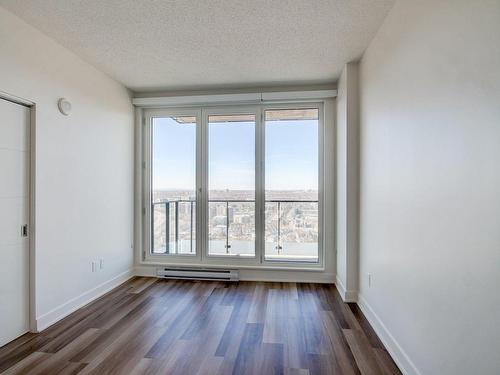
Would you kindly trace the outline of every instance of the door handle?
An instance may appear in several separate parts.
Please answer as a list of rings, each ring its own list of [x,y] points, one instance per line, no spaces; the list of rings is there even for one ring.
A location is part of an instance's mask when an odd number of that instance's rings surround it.
[[[23,226],[22,224],[21,231],[21,237],[28,237],[28,226],[29,225],[25,224]]]

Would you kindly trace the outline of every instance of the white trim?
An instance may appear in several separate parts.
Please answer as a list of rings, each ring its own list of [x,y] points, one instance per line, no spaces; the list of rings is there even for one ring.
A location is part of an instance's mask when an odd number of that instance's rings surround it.
[[[312,99],[316,100],[318,99],[333,98],[337,96],[337,90],[316,90],[312,91],[296,91],[274,92],[266,92],[261,94],[261,101],[282,100],[307,100]]]
[[[421,375],[421,373],[387,328],[379,317],[361,294],[358,294],[358,305],[363,313],[378,336],[393,359],[401,371],[405,375]]]
[[[22,98],[16,96],[2,91],[0,91],[0,98],[18,104],[29,107],[33,106],[35,103],[30,100],[29,100]]]
[[[297,277],[292,273],[290,273],[290,277],[277,276],[272,272],[268,272],[263,275],[259,273],[255,273],[245,272],[240,271],[240,281],[250,281],[273,282],[283,282],[306,283],[314,283],[333,284],[334,274],[330,273],[319,273],[314,276],[316,277]]]
[[[145,107],[164,106],[178,106],[187,105],[192,106],[198,104],[210,104],[231,103],[246,102],[244,103],[253,102],[261,102],[261,93],[251,93],[249,94],[239,94],[217,95],[206,95],[184,96],[159,97],[141,98],[133,98],[132,101],[133,105]]]
[[[307,271],[307,275],[302,275],[298,277],[295,272],[288,272],[276,273],[274,269],[273,271],[260,268],[256,269],[257,268],[252,269],[240,267],[225,266],[226,269],[238,269],[239,273],[239,281],[246,281],[276,282],[319,283],[333,284],[335,278],[334,274],[328,273],[308,272],[312,270],[302,270]],[[137,266],[135,269],[136,276],[149,277],[159,277],[156,273],[157,267],[149,266]],[[203,264],[203,268],[219,268],[212,265]],[[194,267],[190,263],[189,267]],[[163,264],[162,267],[166,267]]]
[[[30,320],[29,321],[30,331],[36,330],[36,316],[37,300],[36,296],[37,292],[36,287],[36,209],[36,140],[36,104],[30,105],[29,148],[30,159],[29,166],[29,225],[28,229],[29,243],[29,313]]]
[[[286,100],[316,100],[329,98],[333,98],[337,96],[337,90],[312,90],[308,91],[292,91],[276,92],[254,93],[225,94],[205,95],[168,96],[161,97],[132,98],[133,105],[143,107],[179,106],[207,105],[213,104],[258,103],[267,101]]]
[[[107,281],[106,281],[90,290],[83,293],[77,297],[73,298],[41,316],[36,318],[36,332],[40,332],[67,316],[75,311],[100,297],[106,293],[120,285],[131,278],[135,275],[134,270],[132,269],[126,271]]]
[[[134,210],[134,237],[133,241],[134,263],[138,263],[142,261],[143,257],[143,233],[144,231],[143,226],[142,213],[144,205],[143,186],[143,168],[142,164],[143,158],[143,127],[142,123],[143,113],[143,109],[135,107],[135,119],[134,130],[135,134],[134,141],[134,147],[135,151],[134,160]]]
[[[198,263],[190,262],[178,263],[180,262],[170,261],[169,257],[166,261],[164,255],[159,255],[152,260],[140,262],[140,266],[148,267],[151,266],[165,267],[172,266],[178,266],[206,268],[228,268],[242,270],[246,269],[251,270],[282,271],[292,271],[299,272],[297,271],[316,272],[325,272],[325,266],[318,266],[316,262],[310,264],[318,267],[312,267],[302,262],[276,262],[275,265],[266,265],[265,263],[241,264],[229,263],[226,261],[232,257],[216,257],[225,263],[210,263],[204,262]]]
[[[338,291],[343,301],[347,303],[353,302],[357,302],[358,300],[358,295],[357,291],[353,290],[346,290],[346,288],[344,284],[337,274],[335,284]]]

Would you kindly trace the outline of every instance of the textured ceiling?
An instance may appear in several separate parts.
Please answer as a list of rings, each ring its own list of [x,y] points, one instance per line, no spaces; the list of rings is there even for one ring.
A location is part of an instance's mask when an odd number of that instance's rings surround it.
[[[172,0],[0,0],[0,4],[126,86],[135,91],[186,89],[217,87],[299,84],[314,84],[334,82],[338,77],[344,63],[359,58],[380,26],[395,0]]]

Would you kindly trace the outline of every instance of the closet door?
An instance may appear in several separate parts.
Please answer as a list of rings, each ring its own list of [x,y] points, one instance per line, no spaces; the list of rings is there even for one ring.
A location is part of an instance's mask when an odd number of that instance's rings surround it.
[[[29,331],[29,241],[28,237],[29,201],[29,129],[30,113],[29,108],[4,100],[0,98],[0,260],[0,347]]]

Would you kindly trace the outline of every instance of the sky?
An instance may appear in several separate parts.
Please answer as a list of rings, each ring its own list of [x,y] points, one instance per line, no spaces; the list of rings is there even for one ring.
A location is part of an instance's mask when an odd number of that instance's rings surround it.
[[[318,120],[297,120],[295,121],[265,121],[265,142],[266,190],[318,190]],[[209,189],[220,190],[252,190],[255,186],[254,174],[255,160],[255,126],[253,122],[209,123],[208,139],[209,161]],[[195,190],[195,173],[196,133],[195,124],[180,124],[170,118],[155,118],[153,122],[153,190]]]

